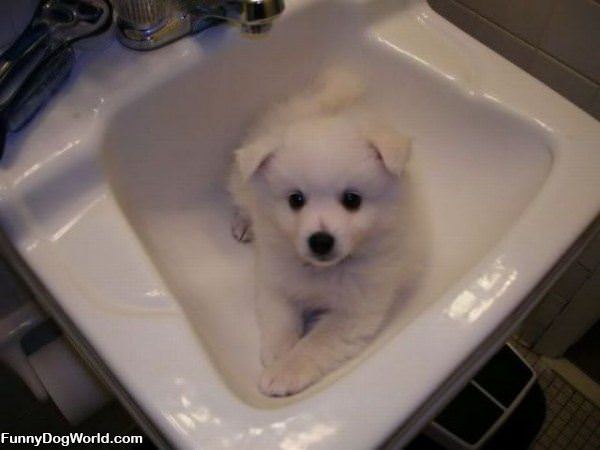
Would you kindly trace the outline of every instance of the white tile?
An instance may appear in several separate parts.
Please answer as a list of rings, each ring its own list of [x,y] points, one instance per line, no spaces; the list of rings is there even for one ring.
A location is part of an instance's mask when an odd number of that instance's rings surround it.
[[[589,270],[592,271],[596,269],[600,266],[600,233],[599,231],[593,239],[585,248],[582,252],[578,260],[578,262],[584,266]],[[595,103],[597,108],[598,118],[600,118],[600,91],[599,89],[596,95]]]
[[[566,300],[570,300],[583,285],[590,275],[589,270],[582,265],[576,262],[570,266],[556,282],[550,291]]]
[[[544,30],[548,23],[557,0],[459,0],[460,2],[517,36],[534,45],[539,44]]]
[[[558,0],[541,44],[541,48],[577,71],[596,82],[600,82],[600,3],[595,0]]]
[[[528,71],[534,76],[543,82],[576,105],[585,110],[590,109],[593,103],[597,88],[596,84],[550,56],[538,50]]]

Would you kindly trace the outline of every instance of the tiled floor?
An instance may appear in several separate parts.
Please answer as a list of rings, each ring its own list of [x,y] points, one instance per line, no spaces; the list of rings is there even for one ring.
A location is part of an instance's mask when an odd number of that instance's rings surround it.
[[[512,342],[520,354],[524,356],[538,374],[538,379],[546,397],[547,409],[546,418],[541,431],[533,445],[532,450],[558,449],[576,450],[580,449],[589,450],[600,450],[600,409],[548,367],[544,366],[543,359],[518,343]]]

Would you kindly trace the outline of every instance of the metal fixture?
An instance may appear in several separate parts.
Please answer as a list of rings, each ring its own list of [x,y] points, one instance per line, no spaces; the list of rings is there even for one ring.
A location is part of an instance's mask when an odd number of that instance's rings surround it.
[[[115,0],[115,6],[117,13],[118,38],[123,45],[136,50],[151,50],[162,46],[189,34],[197,33],[222,22],[230,22],[239,25],[243,33],[254,35],[259,35],[268,32],[273,22],[284,11],[284,0]]]

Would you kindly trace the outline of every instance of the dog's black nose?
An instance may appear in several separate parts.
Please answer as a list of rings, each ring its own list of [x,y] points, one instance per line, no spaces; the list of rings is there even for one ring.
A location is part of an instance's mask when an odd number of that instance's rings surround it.
[[[328,254],[333,248],[335,241],[334,237],[328,233],[324,232],[318,232],[311,235],[308,240],[309,246],[313,253],[319,256],[324,256]]]

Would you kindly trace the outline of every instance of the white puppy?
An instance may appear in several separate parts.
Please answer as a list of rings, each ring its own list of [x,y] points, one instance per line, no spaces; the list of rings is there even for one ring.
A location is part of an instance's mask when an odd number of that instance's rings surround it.
[[[398,291],[411,275],[411,239],[406,229],[408,206],[405,169],[409,154],[410,140],[356,106],[362,94],[361,82],[350,72],[330,69],[313,86],[294,98],[271,109],[255,128],[237,151],[230,181],[230,191],[239,209],[232,231],[239,240],[253,240],[256,251],[257,283],[256,304],[261,336],[262,361],[265,367],[259,385],[261,392],[270,396],[284,396],[299,392],[359,353],[379,331]]]

